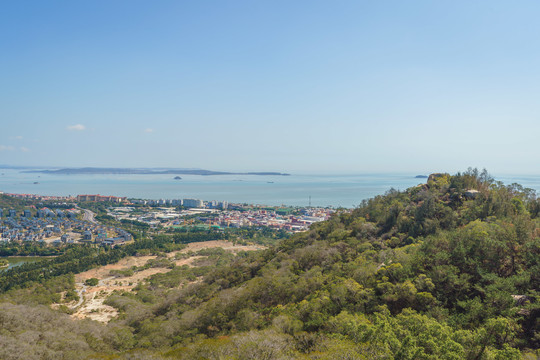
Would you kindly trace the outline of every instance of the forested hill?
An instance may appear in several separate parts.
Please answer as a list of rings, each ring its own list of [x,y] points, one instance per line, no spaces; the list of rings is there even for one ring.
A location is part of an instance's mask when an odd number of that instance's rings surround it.
[[[152,305],[154,317],[146,318],[129,310],[125,298],[118,297],[110,302],[126,310],[126,322],[143,342],[162,341],[173,348],[176,337],[178,351],[169,353],[185,359],[200,353],[210,359],[226,355],[243,358],[252,351],[254,358],[304,358],[354,359],[519,359],[530,349],[539,349],[538,318],[539,310],[540,242],[537,236],[539,203],[533,192],[516,185],[507,186],[494,182],[488,174],[471,170],[464,174],[431,176],[426,184],[402,192],[392,191],[365,202],[351,213],[344,212],[328,221],[314,225],[310,231],[296,235],[272,249],[240,259],[207,275],[202,283],[196,284]],[[150,324],[161,330],[159,334],[146,332]],[[211,339],[191,342],[201,336]]]
[[[213,254],[213,266],[197,280],[184,287],[178,287],[181,269],[155,276],[147,284],[138,286],[136,294],[126,293],[113,296],[106,301],[121,311],[120,318],[106,327],[114,338],[121,335],[124,346],[97,346],[97,339],[81,335],[79,341],[87,341],[93,352],[152,358],[212,359],[536,359],[540,352],[539,316],[540,252],[539,224],[540,202],[533,192],[516,185],[505,186],[496,182],[485,172],[470,170],[463,174],[433,174],[426,183],[403,192],[393,191],[366,201],[354,211],[342,211],[328,221],[313,225],[309,231],[294,236],[265,251],[241,255],[228,260],[224,255]],[[108,339],[104,326],[101,337]]]

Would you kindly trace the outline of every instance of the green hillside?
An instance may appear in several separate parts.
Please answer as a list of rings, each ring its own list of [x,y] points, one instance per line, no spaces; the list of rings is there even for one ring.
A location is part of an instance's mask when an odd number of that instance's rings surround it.
[[[117,293],[106,301],[120,311],[119,319],[105,326],[84,322],[74,323],[62,318],[55,319],[57,328],[70,327],[71,346],[80,346],[73,355],[106,358],[155,359],[168,358],[191,359],[515,359],[537,359],[540,343],[540,296],[540,246],[539,229],[540,201],[533,192],[516,184],[508,186],[496,182],[485,172],[470,170],[463,174],[433,174],[426,184],[400,192],[393,190],[364,202],[356,210],[339,212],[331,220],[313,225],[309,231],[294,236],[265,251],[241,254],[235,257],[220,251],[210,251],[206,266],[199,268],[176,267],[169,273],[155,275],[144,285],[139,285],[134,293]],[[11,305],[12,320],[3,320],[5,341],[19,341],[14,322],[24,322],[23,310]],[[51,346],[41,344],[45,351],[53,351]],[[40,333],[39,325],[32,324],[34,331]],[[50,310],[40,309],[49,316]]]

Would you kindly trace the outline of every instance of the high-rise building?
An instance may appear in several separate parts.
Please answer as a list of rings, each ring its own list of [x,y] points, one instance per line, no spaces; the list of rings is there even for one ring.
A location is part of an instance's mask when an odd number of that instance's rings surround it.
[[[183,206],[189,208],[200,208],[204,205],[202,200],[198,199],[183,199]]]

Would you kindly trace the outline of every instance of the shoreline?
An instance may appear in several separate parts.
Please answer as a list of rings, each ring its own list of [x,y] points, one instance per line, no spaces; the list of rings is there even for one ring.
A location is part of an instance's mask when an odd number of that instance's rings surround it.
[[[19,194],[36,194],[40,196],[59,197],[58,201],[65,201],[67,196],[75,197],[80,194],[97,194],[157,201],[161,199],[200,199],[204,201],[226,201],[230,204],[259,204],[273,206],[306,207],[310,205],[317,207],[355,208],[365,199],[371,198],[392,188],[402,190],[418,185],[421,181],[413,177],[417,174],[396,174],[378,175],[374,174],[358,175],[306,175],[284,176],[264,176],[260,177],[243,175],[227,176],[205,176],[181,175],[182,181],[173,180],[174,175],[75,175],[63,176],[43,173],[38,180],[37,174],[27,174],[8,171],[5,177],[0,177],[0,192]],[[34,181],[40,181],[38,185],[30,184]],[[22,181],[29,184],[16,184]]]

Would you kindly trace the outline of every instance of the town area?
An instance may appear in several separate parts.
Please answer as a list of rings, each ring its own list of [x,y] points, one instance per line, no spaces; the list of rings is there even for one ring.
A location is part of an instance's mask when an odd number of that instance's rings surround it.
[[[118,220],[125,220],[142,222],[155,227],[159,226],[186,229],[193,226],[203,229],[216,228],[214,229],[256,227],[267,227],[278,230],[283,230],[289,232],[297,232],[307,230],[311,224],[328,219],[335,210],[331,208],[307,207],[289,207],[283,206],[273,207],[262,205],[236,204],[213,201],[204,201],[199,199],[163,200],[131,200],[131,205],[108,207],[108,214]]]
[[[132,233],[120,227],[108,226],[94,219],[94,212],[84,208],[98,206],[112,218],[125,224],[142,223],[155,230],[165,229],[180,230],[218,230],[230,228],[260,228],[264,227],[293,233],[307,230],[311,224],[326,220],[336,211],[332,208],[271,206],[242,204],[194,199],[164,199],[158,200],[130,199],[113,196],[91,195],[79,195],[75,197],[59,197],[28,194],[3,194],[11,197],[42,202],[37,205],[28,206],[23,209],[0,209],[0,242],[36,242],[54,245],[77,243],[88,243],[100,245],[117,246],[132,240]],[[51,209],[43,204],[52,204]],[[62,209],[53,208],[61,204]]]
[[[84,220],[80,210],[76,208],[65,210],[52,210],[45,207],[40,209],[26,209],[19,211],[12,209],[0,209],[0,243],[21,243],[36,242],[55,246],[64,244],[83,243],[90,243],[105,246],[113,246],[121,245],[132,240],[131,234],[123,229],[99,224],[94,221]]]

